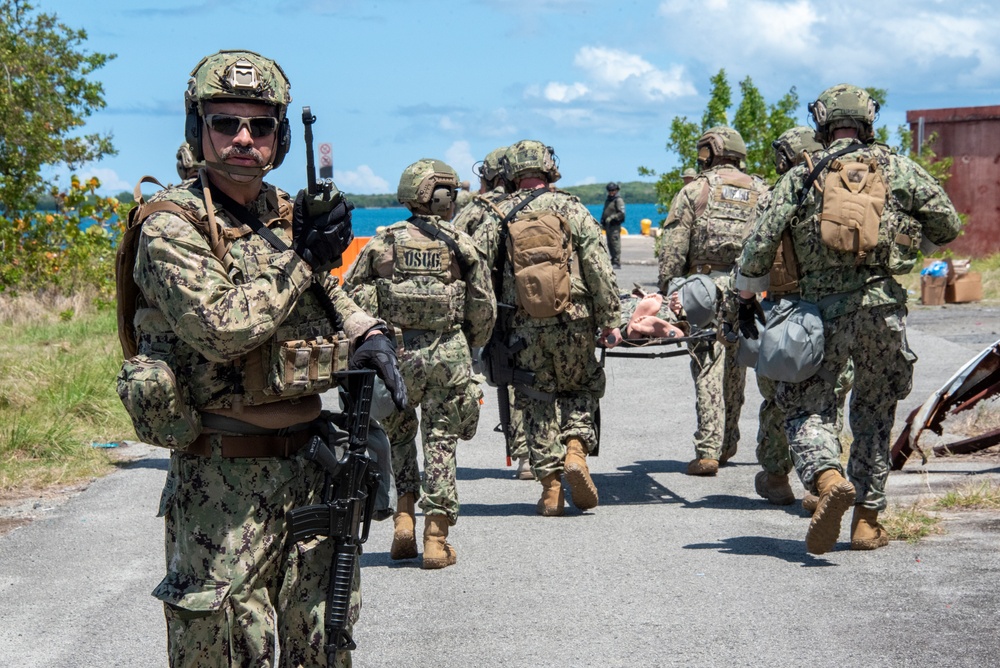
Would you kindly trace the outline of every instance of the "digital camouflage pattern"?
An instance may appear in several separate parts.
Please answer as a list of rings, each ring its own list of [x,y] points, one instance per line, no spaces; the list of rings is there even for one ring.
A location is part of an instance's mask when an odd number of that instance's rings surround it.
[[[325,605],[334,542],[324,538],[296,544],[290,551],[285,544],[285,513],[290,509],[320,502],[324,475],[315,464],[296,458],[240,459],[208,458],[175,454],[172,458],[159,508],[166,524],[165,551],[167,575],[152,594],[163,602],[167,620],[169,665],[176,667],[226,666],[232,668],[248,666],[310,667],[327,665],[323,646]],[[355,570],[349,614],[351,627],[357,621],[361,605],[359,570]],[[351,665],[349,653],[338,653],[337,668]]]
[[[422,159],[406,167],[402,173],[397,189],[397,198],[400,203],[407,206],[429,204],[433,190],[439,187],[445,187],[454,191],[459,185],[457,173],[448,165],[440,160],[430,159]]]
[[[596,220],[574,195],[556,190],[540,195],[522,210],[526,212],[550,209],[562,215],[570,224],[574,259],[571,292],[572,304],[560,315],[549,318],[532,318],[518,306],[512,318],[511,339],[524,339],[528,346],[515,357],[516,367],[535,372],[534,391],[557,395],[552,399],[528,396],[523,392],[515,392],[515,406],[521,413],[533,472],[539,480],[554,472],[562,472],[567,438],[578,437],[590,453],[597,445],[594,416],[605,387],[604,373],[595,356],[597,330],[617,327],[620,316],[620,303],[607,249]],[[498,267],[501,259],[500,236],[501,218],[495,214],[487,217],[474,236],[476,246],[482,249],[487,266]],[[517,305],[511,262],[506,261],[501,286],[502,302]],[[523,188],[498,204],[504,216],[534,191]]]
[[[504,146],[495,149],[486,155],[477,173],[480,177],[487,188],[502,186],[503,184],[496,181],[501,177],[502,159],[506,153],[508,147]]]
[[[252,51],[232,50],[223,50],[202,59],[191,72],[186,97],[186,102],[198,104],[201,113],[201,103],[211,100],[236,100],[262,102],[274,105],[281,109],[280,119],[291,100],[290,85],[282,69],[272,60]]]
[[[838,84],[823,91],[816,100],[808,105],[808,109],[812,116],[817,128],[817,136],[825,143],[829,143],[830,131],[843,127],[850,127],[858,129],[861,141],[870,141],[873,137],[873,125],[880,107],[879,103],[871,97],[869,93],[863,89],[849,84]]]
[[[708,167],[714,166],[719,159],[744,160],[748,151],[740,133],[733,128],[725,126],[715,126],[705,131],[696,144],[699,162],[704,163],[703,170]],[[710,152],[707,156],[703,150],[707,148]]]
[[[419,504],[426,515],[444,514],[453,526],[459,514],[455,456],[458,439],[468,440],[475,434],[478,422],[481,378],[473,374],[470,348],[484,345],[491,333],[496,313],[495,299],[488,271],[470,237],[436,216],[417,215],[383,229],[364,247],[346,277],[347,288],[360,303],[367,304],[397,330],[403,344],[399,354],[399,366],[408,390],[409,408],[390,415],[384,422],[392,447],[393,469],[399,495],[420,491]],[[445,242],[430,240],[413,222],[422,221],[454,239],[468,266],[465,270]],[[418,430],[417,407],[421,412],[419,423],[424,456],[424,474],[421,482],[414,439]],[[438,308],[443,302],[451,306],[446,312]]]
[[[763,400],[760,406],[756,453],[757,460],[763,470],[776,475],[787,475],[793,468],[792,460],[785,428],[785,417],[775,399],[777,382],[758,374],[757,379],[757,386]],[[837,414],[834,429],[839,436],[843,429],[845,401],[854,383],[853,365],[849,359],[838,378],[835,387],[837,402]]]
[[[268,368],[277,354],[273,348],[282,340],[297,340],[336,334],[314,296],[307,291],[313,279],[312,269],[291,250],[278,252],[264,239],[216,205],[215,216],[221,226],[219,237],[231,245],[222,263],[214,255],[209,242],[191,222],[173,213],[155,213],[143,223],[134,275],[148,307],[138,309],[135,320],[140,353],[169,353],[179,384],[188,390],[192,403],[198,409],[231,409],[239,387],[243,389],[239,403],[254,406],[288,399],[265,389],[261,370]],[[258,200],[249,206],[285,244],[291,244],[291,205],[286,194],[266,184]],[[379,322],[353,304],[330,275],[322,279],[344,322],[344,331],[351,342]],[[150,199],[151,204],[167,199],[207,219],[201,191],[190,184],[157,192]]]
[[[666,292],[671,279],[695,273],[709,274],[722,295],[732,294],[731,268],[753,223],[758,198],[766,192],[766,185],[758,178],[744,173],[734,166],[724,164],[706,169],[692,182],[683,187],[675,198],[661,235],[659,281],[661,292]],[[727,347],[716,341],[691,344],[691,373],[695,386],[697,422],[694,443],[697,459],[717,459],[734,454],[739,438],[739,417],[744,399],[745,369],[736,364],[736,347]]]
[[[693,439],[697,459],[718,460],[723,457],[730,458],[736,451],[740,439],[739,418],[744,400],[746,370],[737,364],[735,358],[736,349],[714,341],[689,345],[691,354],[690,370],[695,387],[697,426]]]
[[[606,245],[597,222],[577,197],[563,191],[555,190],[539,196],[522,210],[526,213],[548,209],[559,213],[570,223],[574,258],[571,268],[575,273],[577,264],[580,272],[572,275],[571,298],[573,303],[562,313],[555,317],[538,319],[529,317],[521,308],[517,308],[513,320],[513,327],[541,327],[560,324],[568,320],[592,318],[596,328],[616,326],[621,312],[614,275],[612,271]],[[486,218],[474,235],[475,246],[480,249],[488,266],[499,266],[500,220],[498,213],[506,214],[530,194],[532,190],[520,190],[499,203],[498,210]],[[517,304],[511,263],[507,262],[502,286],[501,301],[507,304]]]
[[[522,140],[508,147],[500,158],[501,174],[508,182],[513,183],[530,176],[537,176],[545,178],[551,184],[556,182],[561,178],[553,148],[535,140]]]
[[[782,176],[792,167],[800,163],[804,160],[803,152],[812,154],[822,150],[823,146],[817,141],[814,129],[806,126],[796,126],[782,133],[772,144],[774,152],[774,161],[777,173]]]
[[[824,319],[825,350],[822,368],[815,376],[799,384],[778,383],[774,394],[778,406],[785,414],[785,428],[798,474],[805,488],[814,490],[817,473],[830,468],[840,471],[836,381],[850,360],[854,363],[854,387],[851,393],[850,422],[853,438],[847,474],[857,491],[857,503],[878,511],[886,508],[885,483],[889,469],[889,443],[897,402],[909,393],[915,356],[907,345],[905,332],[906,292],[893,278],[889,265],[891,245],[890,233],[903,218],[918,228],[915,233],[936,244],[948,243],[958,235],[961,223],[943,188],[919,166],[879,145],[860,145],[848,158],[864,157],[877,159],[890,189],[879,232],[879,244],[860,265],[853,253],[838,252],[822,243],[819,226],[822,198],[813,188],[799,208],[799,196],[807,174],[807,165],[794,167],[776,184],[771,203],[748,238],[738,265],[737,288],[750,291],[766,291],[769,273],[781,236],[789,227],[802,274],[799,283],[802,298],[818,304]],[[827,154],[848,146],[851,140],[841,138],[815,157],[817,161]]]
[[[819,213],[822,208],[822,198],[814,187],[808,194],[799,212],[798,200],[809,169],[804,163],[796,166],[778,181],[771,196],[772,204],[758,221],[744,247],[740,260],[741,288],[757,292],[765,291],[768,286],[767,275],[772,265],[782,233],[791,228],[795,252],[803,275],[799,281],[803,299],[816,303],[831,295],[846,295],[822,304],[824,318],[832,318],[859,308],[888,304],[906,304],[906,293],[892,277],[888,267],[890,249],[889,230],[898,226],[898,221],[917,226],[917,233],[936,245],[948,243],[957,236],[961,223],[949,198],[936,180],[917,164],[879,144],[859,145],[859,150],[848,154],[844,159],[874,158],[880,166],[890,188],[877,248],[869,254],[869,264],[855,265],[855,255],[832,250],[822,242],[819,231]],[[840,139],[814,157],[817,162],[826,155],[848,146],[851,140]],[[796,217],[803,222],[793,226],[789,223]]]
[[[332,541],[321,539],[287,549],[284,518],[289,507],[315,502],[323,481],[315,466],[292,459],[224,459],[219,454],[219,436],[213,436],[213,457],[196,457],[174,449],[161,503],[166,529],[166,576],[153,594],[164,602],[171,666],[307,666],[322,665],[322,624]],[[145,301],[135,318],[140,353],[155,355],[170,351],[172,369],[198,409],[226,410],[257,404],[292,407],[284,398],[248,386],[249,366],[263,364],[264,351],[289,334],[297,337],[304,328],[323,327],[313,333],[330,333],[330,324],[316,317],[317,304],[304,294],[313,277],[310,267],[291,251],[280,252],[218,207],[219,236],[230,248],[221,262],[213,252],[209,241],[188,219],[170,212],[155,213],[143,223],[134,275]],[[247,207],[290,245],[291,207],[286,194],[265,184],[258,200]],[[331,279],[324,284],[340,312],[351,340],[380,322],[360,310]],[[150,201],[169,200],[206,218],[203,194],[189,184],[157,193]],[[360,603],[356,576],[353,613],[355,619]],[[349,666],[347,654],[339,662]]]
[[[461,209],[452,222],[453,226],[458,230],[473,237],[486,218],[493,215],[496,204],[508,195],[503,186],[499,186],[487,192],[474,196],[468,205]]]
[[[775,397],[778,408],[785,413],[785,430],[793,456],[795,467],[804,487],[814,492],[816,476],[824,470],[834,469],[841,473],[839,432],[837,428],[838,401],[836,384],[827,379],[840,377],[850,358],[854,365],[854,386],[851,395],[849,417],[853,441],[848,462],[847,477],[856,488],[856,503],[880,511],[886,508],[885,485],[889,470],[889,446],[897,402],[908,395],[911,388],[912,370],[916,357],[908,347],[905,331],[905,306],[889,304],[860,309],[824,322],[825,356],[820,372],[802,383],[777,383]]]
[[[703,270],[699,273],[729,270],[739,255],[743,240],[752,227],[757,200],[766,190],[766,185],[758,177],[747,175],[732,165],[721,165],[704,171],[691,183],[685,185],[674,199],[662,232],[659,256],[659,288],[664,292],[671,279],[696,272],[698,266],[709,265],[708,271]]]

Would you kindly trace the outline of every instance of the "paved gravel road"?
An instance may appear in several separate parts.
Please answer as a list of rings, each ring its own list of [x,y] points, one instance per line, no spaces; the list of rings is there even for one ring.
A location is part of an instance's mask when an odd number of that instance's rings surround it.
[[[945,514],[945,535],[867,553],[849,552],[846,527],[835,552],[817,557],[804,552],[807,519],[798,506],[779,508],[766,504],[753,493],[756,389],[749,379],[739,455],[713,479],[690,478],[682,473],[692,454],[693,392],[686,359],[640,360],[608,358],[601,457],[590,461],[602,503],[586,514],[570,507],[565,518],[540,518],[534,511],[539,485],[516,480],[504,465],[494,397],[488,394],[477,437],[458,450],[462,513],[451,539],[458,551],[458,565],[441,571],[423,572],[417,562],[392,562],[388,556],[392,522],[375,524],[363,558],[364,608],[356,633],[355,666],[476,666],[988,666],[1000,664],[1000,642],[995,626],[1000,608],[1000,514]],[[135,461],[63,502],[24,507],[35,520],[0,537],[0,666],[62,668],[166,665],[161,606],[148,594],[162,577],[162,523],[154,517],[167,462],[161,450],[135,444],[126,451]],[[912,394],[900,406],[897,422],[994,337],[998,324],[994,311],[980,307],[917,307],[911,319],[911,344],[920,357]],[[954,459],[912,463],[890,477],[890,501],[904,504],[969,479],[1000,479],[1000,467],[992,460]],[[625,266],[618,274],[621,286],[656,283],[647,238],[623,238]],[[958,333],[940,321],[957,315],[963,319]]]

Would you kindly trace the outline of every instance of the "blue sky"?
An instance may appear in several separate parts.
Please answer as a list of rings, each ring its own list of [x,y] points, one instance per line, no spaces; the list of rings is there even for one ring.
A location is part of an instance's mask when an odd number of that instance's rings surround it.
[[[797,118],[806,123],[805,105],[827,86],[842,82],[886,88],[890,95],[879,122],[895,130],[909,109],[988,105],[1000,102],[1000,16],[992,2],[939,0],[852,2],[841,0],[506,0],[285,0],[228,2],[221,0],[102,0],[100,7],[78,0],[35,0],[38,10],[57,14],[64,24],[88,31],[86,50],[117,54],[117,58],[94,75],[105,87],[107,107],[89,118],[85,132],[112,132],[119,154],[76,172],[100,177],[105,194],[129,190],[144,173],[175,182],[175,152],[183,137],[183,93],[189,73],[202,56],[224,48],[252,49],[278,61],[291,81],[293,149],[268,180],[293,193],[305,184],[301,107],[308,104],[317,116],[316,141],[333,143],[335,179],[341,190],[358,193],[394,192],[402,168],[421,157],[442,158],[475,183],[471,166],[491,150],[525,138],[540,139],[556,148],[565,185],[636,179],[639,164],[663,171],[674,164],[664,148],[673,116],[684,115],[699,121],[707,99],[710,76],[724,67],[736,92],[738,81],[749,75],[770,104],[795,85],[803,102]]]

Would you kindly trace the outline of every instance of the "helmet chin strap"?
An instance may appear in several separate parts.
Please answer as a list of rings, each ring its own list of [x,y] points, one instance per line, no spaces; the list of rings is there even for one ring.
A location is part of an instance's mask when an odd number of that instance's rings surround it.
[[[239,184],[245,184],[253,180],[258,178],[262,179],[265,174],[270,171],[273,167],[272,163],[262,166],[253,166],[233,165],[223,161],[219,152],[214,144],[209,141],[215,160],[205,160],[205,164],[232,182]],[[235,178],[237,176],[247,176],[254,177],[249,180],[243,180]]]

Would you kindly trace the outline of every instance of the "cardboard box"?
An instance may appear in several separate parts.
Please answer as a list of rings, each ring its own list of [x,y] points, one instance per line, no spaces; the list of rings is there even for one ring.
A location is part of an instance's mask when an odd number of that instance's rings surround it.
[[[946,263],[947,267],[947,281],[950,285],[963,276],[971,272],[971,259],[967,258],[924,258],[923,264],[923,268],[926,268],[935,262],[942,261]]]
[[[980,301],[983,295],[981,272],[966,271],[966,273],[956,275],[955,279],[946,286],[945,295],[945,301],[948,303],[962,303]]]
[[[945,294],[948,287],[947,282],[947,277],[921,276],[921,303],[925,305],[941,305],[945,304]]]

